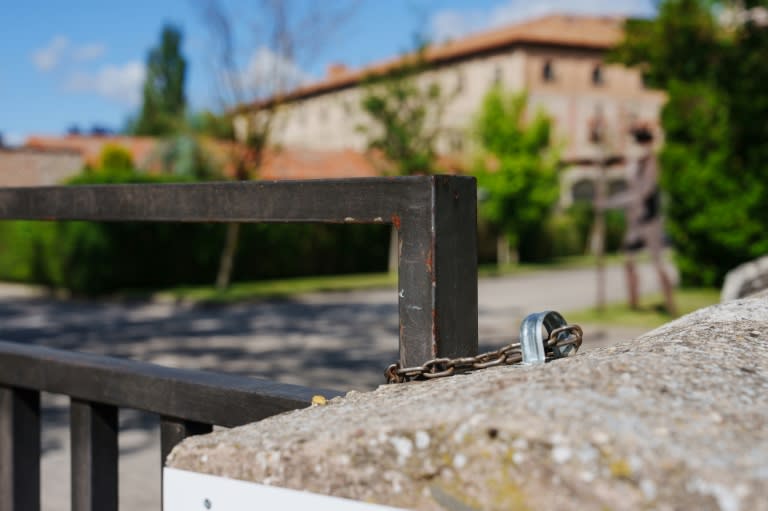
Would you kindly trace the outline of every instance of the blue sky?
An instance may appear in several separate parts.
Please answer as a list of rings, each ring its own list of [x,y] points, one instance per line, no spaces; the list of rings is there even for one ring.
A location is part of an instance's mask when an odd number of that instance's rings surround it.
[[[121,1],[71,0],[65,1],[5,0],[0,18],[1,49],[0,54],[0,131],[7,143],[20,143],[29,134],[63,134],[73,123],[85,128],[98,124],[120,129],[127,117],[138,110],[147,51],[156,44],[163,24],[171,21],[184,31],[184,53],[189,63],[187,94],[193,109],[220,106],[212,73],[211,40],[201,15],[203,0],[139,0]],[[416,33],[438,40],[553,12],[648,15],[653,13],[653,0],[357,0],[357,6],[345,22],[311,59],[306,57],[288,65],[305,78],[322,77],[329,62],[340,62],[353,67],[390,57],[410,48]],[[258,62],[260,58],[274,56],[255,39],[252,48],[241,48],[243,62]],[[239,14],[253,11],[245,0],[233,0],[232,11]],[[242,30],[249,28],[247,17],[238,15]],[[302,0],[315,5],[338,0]]]

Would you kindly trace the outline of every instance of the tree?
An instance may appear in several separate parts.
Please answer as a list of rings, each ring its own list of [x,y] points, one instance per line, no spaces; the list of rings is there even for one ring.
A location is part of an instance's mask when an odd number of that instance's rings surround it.
[[[152,156],[152,163],[160,168],[164,174],[199,181],[222,179],[221,166],[207,149],[205,137],[185,132],[165,139],[158,146]]]
[[[738,3],[701,0],[666,0],[660,7],[658,16],[641,29],[635,24],[628,24],[626,38],[613,57],[624,63],[643,65],[653,84],[667,89],[669,99],[661,114],[666,143],[660,153],[661,184],[667,196],[667,228],[676,248],[676,259],[684,284],[719,285],[728,270],[743,262],[768,252],[768,209],[764,208],[768,200],[768,105],[768,69],[763,59],[768,52],[768,29],[755,8],[766,5],[766,1],[750,1]]]
[[[558,175],[558,154],[550,145],[551,120],[540,110],[528,123],[525,118],[527,101],[526,93],[508,93],[495,86],[484,98],[475,122],[474,134],[480,150],[474,164],[474,170],[483,199],[480,205],[480,214],[493,223],[506,235],[508,244],[515,250],[519,249],[521,241],[536,235],[559,196]]]
[[[99,162],[99,167],[101,170],[120,171],[129,171],[134,170],[134,164],[131,153],[123,147],[117,144],[106,144],[101,150]]]
[[[423,48],[414,54],[404,57],[402,63],[384,74],[370,76],[361,102],[362,110],[367,113],[371,122],[356,128],[368,136],[368,148],[380,153],[399,176],[434,173],[437,155],[435,145],[441,130],[443,111],[452,97],[446,96],[437,83],[422,83],[426,66]]]
[[[154,136],[171,134],[175,132],[183,121],[186,105],[186,99],[184,91],[187,65],[185,59],[181,53],[182,34],[179,29],[171,25],[165,25],[162,31],[159,45],[151,49],[147,58],[146,77],[143,89],[143,102],[141,111],[135,126],[135,133],[139,135],[150,135]]]
[[[442,128],[442,118],[444,110],[451,98],[445,95],[437,82],[423,83],[427,66],[424,56],[426,45],[422,45],[414,54],[405,56],[399,64],[384,74],[369,76],[360,105],[363,111],[368,114],[370,122],[356,128],[368,136],[368,149],[374,151],[374,163],[380,163],[379,155],[384,157],[384,173],[393,171],[399,175],[409,175],[430,174],[436,171],[437,154],[435,145]],[[391,231],[388,267],[390,273],[396,272],[398,265],[398,233],[394,225]]]
[[[233,144],[230,156],[230,164],[235,170],[235,180],[246,180],[255,178],[263,161],[275,118],[282,105],[282,95],[288,90],[299,85],[305,76],[299,71],[298,64],[313,59],[333,33],[351,12],[357,0],[326,2],[302,2],[298,0],[262,0],[251,5],[251,11],[233,14],[234,9],[222,0],[209,0],[203,3],[202,13],[211,38],[211,45],[214,55],[212,75],[224,110],[231,121],[240,127],[238,144]],[[240,233],[240,224],[228,224],[216,280],[216,288],[225,289],[230,284]],[[249,112],[247,106],[257,101],[261,103],[256,113]],[[243,54],[249,54],[251,59],[243,58]],[[241,5],[234,8],[241,10]],[[303,13],[296,15],[303,8]]]

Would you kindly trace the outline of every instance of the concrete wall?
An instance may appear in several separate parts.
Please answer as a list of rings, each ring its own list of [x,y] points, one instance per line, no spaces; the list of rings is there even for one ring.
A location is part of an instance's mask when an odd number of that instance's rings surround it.
[[[250,425],[186,439],[168,456],[167,467],[422,511],[466,510],[635,510],[639,509],[768,510],[768,301],[765,296],[738,300],[692,313],[640,337],[539,366],[506,366],[431,381],[386,385],[370,393],[352,392],[327,404],[286,413]]]
[[[80,172],[85,163],[83,158],[79,152],[69,151],[50,151],[34,149],[19,148],[17,149],[0,149],[0,186],[5,187],[45,186],[58,184]]]

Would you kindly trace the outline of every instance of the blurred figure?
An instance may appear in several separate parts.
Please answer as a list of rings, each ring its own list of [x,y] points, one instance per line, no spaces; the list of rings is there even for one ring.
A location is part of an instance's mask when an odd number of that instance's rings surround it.
[[[600,209],[624,208],[627,227],[623,245],[629,304],[632,309],[639,308],[639,283],[636,265],[636,255],[644,248],[648,249],[657,272],[663,293],[667,312],[672,315],[676,315],[676,308],[674,302],[672,281],[664,266],[662,258],[663,244],[663,225],[661,215],[661,194],[658,181],[659,177],[657,162],[652,146],[653,135],[649,127],[643,125],[633,128],[632,134],[637,145],[637,156],[628,158],[627,173],[627,190],[595,205]]]

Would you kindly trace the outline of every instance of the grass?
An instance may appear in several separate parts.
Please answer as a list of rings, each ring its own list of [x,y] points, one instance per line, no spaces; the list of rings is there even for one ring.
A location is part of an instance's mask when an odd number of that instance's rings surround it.
[[[347,291],[363,289],[388,288],[394,288],[396,284],[396,277],[383,273],[364,274],[304,277],[235,283],[227,289],[220,291],[210,286],[198,286],[178,287],[157,293],[156,297],[210,303],[229,303],[247,301],[256,301],[270,299],[286,299],[299,294],[314,292],[335,291]]]
[[[631,310],[626,303],[617,303],[609,304],[601,311],[591,308],[575,311],[569,311],[566,315],[570,322],[588,324],[640,327],[652,329],[676,318],[664,311],[663,299],[660,293],[644,297],[641,301],[641,306],[639,310]],[[705,288],[676,289],[675,298],[679,315],[684,315],[693,311],[719,302],[721,292],[717,289]]]
[[[499,267],[496,263],[478,265],[478,277],[493,277],[540,271],[551,271],[595,267],[596,263],[595,257],[591,255],[582,255],[578,256],[571,256],[558,258],[548,262],[511,264]],[[604,257],[604,261],[606,265],[610,265],[622,262],[624,257],[620,254],[609,254]]]
[[[209,303],[230,303],[246,301],[257,301],[271,299],[287,299],[296,295],[313,292],[344,291],[383,288],[395,288],[397,280],[395,276],[384,273],[338,275],[303,277],[258,281],[234,283],[226,290],[220,291],[210,286],[188,286],[172,288],[155,293],[156,298]],[[483,265],[478,268],[478,277],[491,277],[541,271],[587,267],[594,265],[594,258],[586,256],[577,256],[557,260],[550,263],[509,265],[501,268],[496,265]],[[605,259],[608,265],[613,261],[612,255]]]

